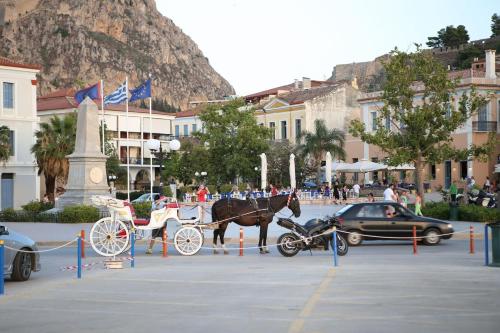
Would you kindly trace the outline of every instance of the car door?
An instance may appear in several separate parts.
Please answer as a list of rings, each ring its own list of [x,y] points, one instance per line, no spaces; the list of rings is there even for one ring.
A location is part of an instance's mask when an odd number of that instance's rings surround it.
[[[381,204],[368,204],[361,207],[358,211],[356,215],[357,224],[364,235],[369,235],[378,236],[384,232],[384,212]]]
[[[414,222],[413,220],[406,210],[400,205],[396,203],[386,203],[385,208],[390,205],[390,211],[395,212],[390,216],[386,216],[386,225],[385,227],[386,231],[382,234],[386,237],[412,237],[412,230]],[[387,209],[384,210],[387,211]]]

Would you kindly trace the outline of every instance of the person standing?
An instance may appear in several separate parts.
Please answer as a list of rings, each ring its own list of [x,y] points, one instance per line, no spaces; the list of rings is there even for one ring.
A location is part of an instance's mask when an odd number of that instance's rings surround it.
[[[156,238],[162,238],[163,236],[163,232],[165,228],[165,226],[162,227],[158,229],[153,229],[151,239],[147,251],[146,249],[146,254],[151,254],[154,252],[152,251],[155,241]],[[167,198],[163,196],[156,195],[155,197],[155,201],[152,202],[151,211],[151,215],[153,215],[154,211],[161,209],[165,207],[165,202],[163,201],[167,199]]]
[[[271,196],[276,196],[278,195],[278,191],[276,187],[274,185],[270,184],[271,189],[270,194],[271,192]]]
[[[458,190],[456,185],[454,180],[453,182],[452,180],[452,184],[451,184],[449,189],[450,193],[451,202],[455,203],[457,199]]]
[[[417,190],[416,194],[415,203],[415,215],[419,216],[423,216],[421,209],[422,199],[419,192]]]
[[[358,183],[356,183],[353,185],[353,189],[355,198],[359,198],[360,191],[360,187]]]
[[[375,200],[374,196],[372,192],[371,191],[368,195],[368,202],[375,202]]]
[[[208,189],[205,185],[201,184],[199,187],[197,192],[196,192],[198,204],[198,212],[200,220],[200,222],[204,223],[204,210],[206,203],[208,194],[210,194],[209,190]]]
[[[489,177],[487,175],[485,183],[483,187],[483,188],[488,194],[490,191],[491,185]]]
[[[401,202],[400,202],[403,207],[407,208],[408,206],[408,198],[407,194],[409,194],[405,191],[404,190],[401,194],[400,199]]]
[[[346,184],[345,183],[342,189],[342,198],[345,205],[347,202],[347,196],[349,189],[348,189]]]
[[[394,184],[390,184],[383,193],[384,199],[384,201],[392,201],[397,202],[397,198],[394,192]]]

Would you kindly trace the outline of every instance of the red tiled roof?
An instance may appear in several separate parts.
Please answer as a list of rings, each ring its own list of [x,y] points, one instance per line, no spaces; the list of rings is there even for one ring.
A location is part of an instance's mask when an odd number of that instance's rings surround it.
[[[202,104],[200,105],[199,105],[194,108],[189,109],[184,111],[176,112],[175,114],[176,118],[180,118],[197,116],[198,115],[202,112],[204,111],[207,106],[207,104]]]
[[[285,101],[291,105],[300,104],[306,101],[326,94],[338,88],[340,84],[335,84],[337,85],[332,85],[321,87],[312,88],[310,89],[293,91],[284,95],[279,96],[279,98]]]
[[[74,98],[75,88],[65,88],[40,97],[37,100],[37,111],[48,111],[77,108],[78,106]],[[116,111],[126,111],[126,106],[123,104],[116,105],[109,105],[105,106],[105,110]],[[140,108],[129,104],[129,112],[144,113],[149,113],[149,109]],[[152,111],[153,114],[158,114],[175,116],[175,113],[170,113],[153,110]],[[94,100],[98,107],[98,109],[101,109],[101,100]]]
[[[281,90],[285,90],[290,91],[294,89],[295,85],[293,82],[289,84],[273,88],[252,94],[245,96],[246,101],[247,100],[257,99],[260,97],[265,97],[271,95],[275,95]],[[311,80],[311,88],[316,87],[333,84],[333,82],[331,81],[327,81]]]
[[[4,57],[0,57],[0,66],[12,67],[19,68],[25,68],[30,69],[41,70],[41,66],[39,65],[31,64],[27,64],[16,62]]]

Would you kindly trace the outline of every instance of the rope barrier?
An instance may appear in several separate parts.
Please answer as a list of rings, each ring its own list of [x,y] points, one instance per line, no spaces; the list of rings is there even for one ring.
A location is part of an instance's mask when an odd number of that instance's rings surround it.
[[[77,238],[74,239],[60,246],[58,246],[54,248],[42,250],[34,251],[30,251],[12,248],[5,245],[3,246],[7,249],[14,251],[26,253],[42,253],[54,251],[67,246],[77,241],[79,239]]]

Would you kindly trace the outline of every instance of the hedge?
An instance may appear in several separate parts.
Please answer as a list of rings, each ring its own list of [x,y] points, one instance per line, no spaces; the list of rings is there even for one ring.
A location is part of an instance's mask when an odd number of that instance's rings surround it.
[[[500,213],[498,209],[488,208],[480,206],[474,205],[468,204],[470,205],[459,205],[458,210],[458,221],[485,222],[491,222],[500,221]],[[447,220],[450,215],[450,208],[448,203],[444,203],[428,203],[422,208],[422,212],[424,216]]]
[[[59,220],[64,223],[82,223],[95,222],[100,219],[100,213],[98,208],[92,206],[82,205],[76,205],[74,206],[69,206],[65,207],[59,215]]]
[[[96,207],[83,205],[79,205],[75,206],[69,206],[64,208],[61,212],[55,213],[48,213],[23,210],[15,210],[10,208],[0,211],[0,221],[11,222],[51,222],[74,223],[93,223],[97,221],[102,217],[100,211]],[[29,209],[33,208],[29,205]]]

